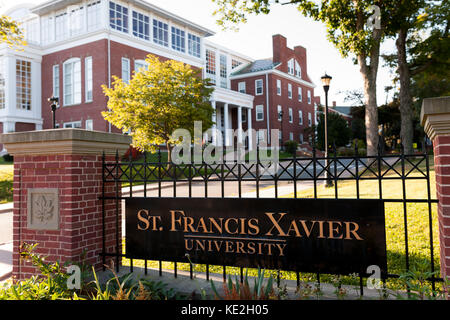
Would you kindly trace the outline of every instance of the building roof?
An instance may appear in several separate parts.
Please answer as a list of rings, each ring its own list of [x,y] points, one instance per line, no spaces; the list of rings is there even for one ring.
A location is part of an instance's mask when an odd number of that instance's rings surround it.
[[[259,59],[261,60],[256,60],[251,63],[248,64],[239,70],[231,74],[231,76],[234,76],[263,71],[275,69],[276,67],[280,65],[280,63],[275,63],[270,59]]]
[[[349,106],[333,106],[328,108],[330,109],[328,110],[333,110],[338,113],[347,117],[352,117],[351,111],[353,107]]]

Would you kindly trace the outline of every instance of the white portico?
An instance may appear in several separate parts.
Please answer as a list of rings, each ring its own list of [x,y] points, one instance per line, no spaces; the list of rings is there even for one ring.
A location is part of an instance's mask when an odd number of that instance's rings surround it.
[[[211,97],[211,103],[216,112],[213,116],[213,122],[215,123],[213,126],[212,143],[217,146],[231,146],[235,143],[239,143],[247,145],[249,150],[253,150],[253,141],[251,133],[247,135],[247,140],[244,136],[244,125],[246,128],[248,133],[250,133],[252,128],[252,113],[254,96],[249,95],[223,88],[217,87]],[[221,133],[222,139],[219,139],[215,133],[217,131]],[[235,136],[232,132],[236,132]]]

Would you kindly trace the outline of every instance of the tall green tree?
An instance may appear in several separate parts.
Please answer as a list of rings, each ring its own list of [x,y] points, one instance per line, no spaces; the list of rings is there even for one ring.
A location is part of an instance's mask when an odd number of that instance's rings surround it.
[[[359,64],[361,74],[363,79],[366,110],[365,122],[366,126],[367,150],[369,155],[377,154],[378,136],[377,89],[377,79],[380,56],[380,45],[386,35],[386,30],[390,17],[391,9],[396,0],[323,0],[319,2],[308,0],[291,0],[284,3],[296,6],[303,15],[324,23],[327,29],[328,38],[340,52],[343,57],[353,56],[355,63]],[[218,24],[226,27],[228,22],[234,23],[245,22],[248,14],[268,14],[273,2],[268,0],[213,0],[219,7],[214,13],[219,16]],[[280,2],[275,0],[275,4]]]
[[[214,111],[209,101],[210,96],[214,90],[208,85],[208,80],[203,80],[198,71],[193,69],[188,65],[172,60],[161,62],[157,57],[149,55],[146,61],[148,65],[148,69],[142,69],[127,83],[115,76],[112,88],[103,85],[104,94],[109,98],[107,106],[109,110],[102,113],[105,119],[125,133],[129,132],[133,139],[133,146],[141,151],[156,151],[159,145],[166,144],[168,151],[168,162],[172,161],[172,151],[174,146],[182,142],[175,139],[172,135],[176,129],[184,129],[189,131],[194,138],[194,121],[201,121],[204,131],[213,126],[212,117]]]
[[[348,144],[351,138],[352,133],[350,129],[346,120],[340,115],[331,111],[328,115],[328,141],[330,146],[342,147]],[[317,127],[317,149],[324,150],[325,125],[324,127],[325,116],[322,112],[319,116],[319,121]]]

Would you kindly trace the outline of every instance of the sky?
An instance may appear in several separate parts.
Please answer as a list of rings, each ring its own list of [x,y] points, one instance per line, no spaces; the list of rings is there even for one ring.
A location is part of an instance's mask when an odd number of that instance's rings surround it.
[[[315,95],[320,95],[324,104],[324,94],[321,83],[320,78],[325,72],[333,77],[330,87],[329,96],[329,102],[336,101],[338,105],[351,105],[351,102],[344,102],[345,92],[349,90],[362,90],[363,84],[361,75],[359,71],[359,66],[354,64],[351,58],[343,58],[335,47],[327,39],[324,24],[302,16],[292,5],[274,5],[269,15],[249,16],[247,23],[238,25],[239,31],[228,30],[224,31],[216,23],[217,17],[212,15],[217,6],[212,0],[146,0],[146,1],[216,32],[215,36],[208,38],[208,40],[255,59],[272,58],[272,35],[279,34],[286,36],[289,48],[300,45],[307,49],[308,69],[308,74],[311,80],[316,84]],[[378,88],[378,105],[384,104],[386,100],[386,94],[383,87],[392,85],[392,71],[384,67],[381,59],[377,84]],[[22,3],[32,3],[38,5],[46,0],[0,0],[0,6],[3,2],[3,9]],[[392,40],[382,45],[382,53],[393,51]]]

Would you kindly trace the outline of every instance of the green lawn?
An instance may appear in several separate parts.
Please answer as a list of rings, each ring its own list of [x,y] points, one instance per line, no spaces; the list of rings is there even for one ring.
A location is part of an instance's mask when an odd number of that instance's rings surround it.
[[[13,186],[13,178],[14,174],[13,169],[13,165],[10,163],[4,162],[3,158],[0,157],[1,161],[0,162],[0,204],[10,202],[14,201],[13,200],[12,188]]]

